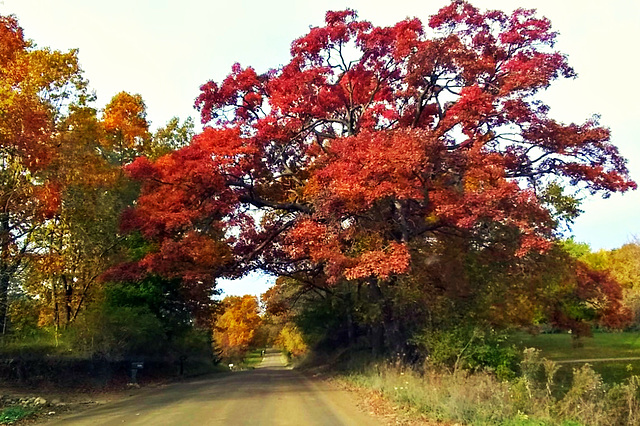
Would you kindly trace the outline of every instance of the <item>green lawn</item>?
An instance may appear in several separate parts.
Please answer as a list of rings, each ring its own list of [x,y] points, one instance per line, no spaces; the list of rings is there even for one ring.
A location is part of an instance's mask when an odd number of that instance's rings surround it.
[[[610,358],[640,357],[640,332],[619,332],[617,333],[594,333],[593,337],[581,338],[576,341],[569,333],[531,335],[522,333],[515,336],[515,343],[520,347],[534,347],[540,349],[544,357],[555,360]]]
[[[524,333],[517,334],[512,342],[521,347],[534,347],[540,349],[543,357],[557,361],[606,358],[623,358],[640,357],[640,332],[620,332],[616,333],[594,333],[593,337],[582,338],[577,341],[568,333],[531,335]],[[622,360],[618,361],[609,361],[591,362],[592,368],[601,375],[605,383],[619,383],[632,375],[640,375],[640,360]],[[567,385],[571,379],[573,368],[581,367],[582,363],[563,363],[559,372],[560,380]]]
[[[263,360],[262,353],[262,349],[257,349],[248,353],[242,362],[241,365],[242,368],[254,368]]]

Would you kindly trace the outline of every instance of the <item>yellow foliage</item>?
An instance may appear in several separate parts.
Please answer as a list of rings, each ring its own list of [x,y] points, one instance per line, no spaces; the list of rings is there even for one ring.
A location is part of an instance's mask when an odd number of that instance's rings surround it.
[[[224,312],[215,320],[213,337],[216,345],[221,352],[222,358],[237,360],[241,359],[248,350],[254,339],[256,332],[262,321],[258,313],[258,299],[254,296],[246,295],[241,297],[235,296],[229,296],[223,300],[223,306]]]
[[[276,341],[276,344],[280,346],[290,354],[295,357],[303,355],[308,351],[308,347],[303,338],[302,334],[296,326],[291,324],[286,324],[280,332]]]

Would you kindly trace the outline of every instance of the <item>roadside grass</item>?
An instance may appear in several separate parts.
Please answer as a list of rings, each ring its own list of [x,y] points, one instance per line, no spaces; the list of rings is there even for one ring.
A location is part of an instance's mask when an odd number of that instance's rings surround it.
[[[572,372],[571,379],[563,391],[558,392],[561,378],[556,375],[558,365],[541,357],[539,351],[530,348],[524,352],[521,376],[508,381],[498,380],[495,375],[487,371],[470,372],[466,371],[451,372],[432,367],[417,371],[390,363],[372,363],[367,367],[342,373],[337,379],[351,387],[369,389],[382,395],[411,417],[422,414],[431,420],[447,423],[451,422],[473,425],[537,426],[626,425],[640,425],[640,377],[633,376],[618,384],[610,385],[603,382],[600,376],[587,365],[569,367]]]
[[[38,355],[44,356],[53,354],[60,355],[65,355],[71,353],[70,345],[65,341],[61,339],[56,339],[55,333],[50,333],[46,331],[40,331],[18,338],[0,338],[0,353],[4,356],[18,356],[23,354]]]
[[[569,334],[543,334],[535,336],[523,333],[516,334],[507,344],[517,345],[523,352],[524,360],[520,365],[518,377],[501,381],[493,371],[462,371],[452,372],[429,365],[415,369],[364,358],[357,353],[334,365],[339,380],[351,387],[370,390],[383,396],[412,417],[418,414],[439,422],[451,422],[474,425],[540,426],[623,425],[640,425],[640,360],[628,360],[623,358],[640,357],[640,332],[608,333],[596,332],[592,338],[575,339]],[[610,361],[570,362],[576,360],[593,360],[605,358]]]
[[[30,416],[37,411],[33,408],[20,406],[13,406],[5,407],[0,410],[0,424],[12,424],[18,421],[26,418]]]
[[[261,363],[263,358],[262,353],[262,349],[255,349],[248,353],[240,364],[240,368],[250,369],[254,368]]]

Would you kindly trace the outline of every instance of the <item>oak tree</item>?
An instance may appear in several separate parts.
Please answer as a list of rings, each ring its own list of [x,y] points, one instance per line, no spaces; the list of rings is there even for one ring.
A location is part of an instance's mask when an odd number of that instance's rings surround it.
[[[142,193],[135,208],[123,218],[123,228],[138,231],[158,248],[136,264],[138,268],[181,277],[188,288],[213,287],[216,276],[236,277],[254,268],[294,279],[304,288],[327,295],[340,284],[354,286],[379,308],[371,325],[390,348],[407,340],[395,302],[400,297],[403,279],[421,282],[420,293],[436,298],[477,293],[465,269],[465,259],[489,257],[514,264],[534,253],[543,253],[552,247],[558,218],[577,214],[576,208],[557,187],[569,187],[603,195],[635,189],[622,156],[609,140],[609,132],[594,116],[579,124],[557,122],[538,95],[557,79],[576,77],[565,56],[553,48],[557,37],[548,20],[537,16],[534,10],[518,9],[509,15],[497,10],[481,11],[465,1],[456,0],[431,17],[426,24],[413,17],[386,28],[361,20],[353,10],[326,13],[325,26],[315,27],[292,43],[290,62],[262,73],[236,63],[223,82],[205,82],[196,103],[206,127],[187,147],[153,161],[140,157],[127,168],[131,176],[142,181]],[[601,308],[615,310],[615,303]]]

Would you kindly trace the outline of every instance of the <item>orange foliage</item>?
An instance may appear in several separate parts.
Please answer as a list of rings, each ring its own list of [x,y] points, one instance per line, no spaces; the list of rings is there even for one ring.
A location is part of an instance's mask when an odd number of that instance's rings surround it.
[[[126,147],[132,148],[139,144],[143,140],[149,137],[148,130],[148,123],[146,119],[146,107],[140,95],[132,95],[126,92],[120,92],[112,98],[110,102],[105,108],[103,120],[105,130],[109,133],[118,134],[122,139]]]

